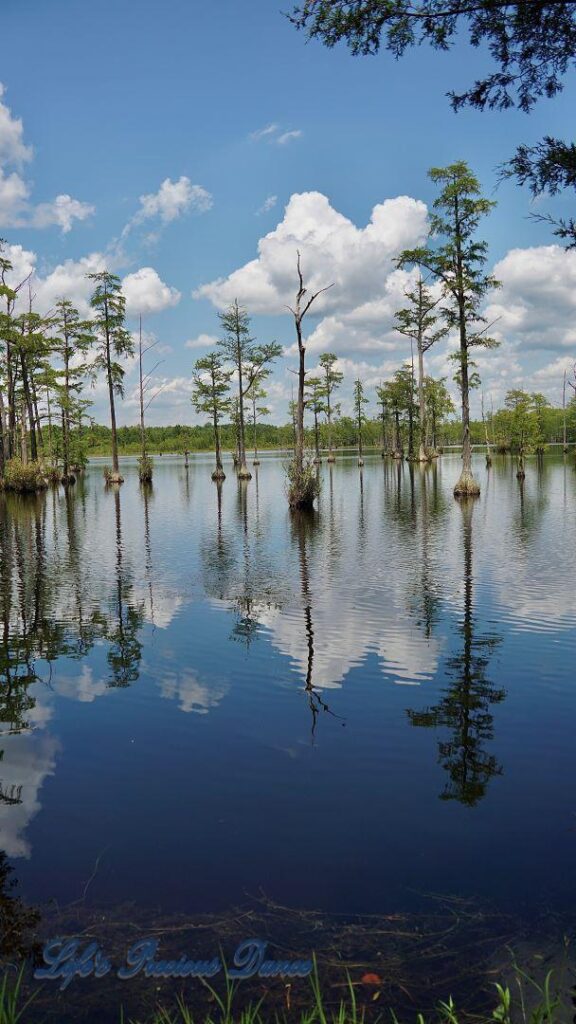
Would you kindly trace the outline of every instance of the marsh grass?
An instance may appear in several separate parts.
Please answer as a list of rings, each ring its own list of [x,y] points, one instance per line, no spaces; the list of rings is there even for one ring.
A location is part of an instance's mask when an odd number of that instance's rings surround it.
[[[142,455],[138,461],[140,483],[151,483],[153,478],[153,464],[152,459],[147,456],[149,455]]]
[[[151,1017],[128,1018],[122,1009],[118,1013],[119,1024],[273,1024],[366,1024],[366,1004],[360,1004],[356,991],[357,984],[346,974],[345,995],[336,1006],[329,1006],[319,976],[317,964],[314,959],[314,968],[310,978],[310,998],[308,1006],[291,1013],[289,999],[283,1012],[267,1011],[265,997],[243,1008],[236,1005],[240,985],[226,975],[224,991],[220,993],[207,982],[203,982],[214,1004],[214,1010],[197,1015],[180,996],[173,1008],[159,1006]],[[450,995],[446,1001],[440,1001],[434,1013],[426,1016],[420,1012],[408,1019],[398,1016],[393,1008],[383,1005],[376,1016],[369,1014],[372,1024],[383,1022],[390,1024],[564,1024],[572,1018],[569,1009],[561,999],[554,983],[554,972],[550,969],[541,982],[530,976],[515,963],[513,988],[496,983],[492,1010],[480,1015],[460,1011]],[[34,999],[34,994],[25,1001],[22,995],[23,967],[16,976],[6,972],[0,985],[0,1024],[28,1024],[27,1012]],[[371,1002],[377,998],[378,989],[374,989]]]
[[[24,971],[23,966],[14,979],[7,971],[3,977],[0,986],[0,1024],[27,1024],[25,1015],[34,998],[34,994],[27,999],[23,999],[22,992],[22,986]]]
[[[46,489],[47,483],[45,472],[38,462],[23,463],[20,458],[14,458],[7,461],[4,472],[3,489],[20,493],[34,493]]]
[[[298,468],[295,458],[286,465],[288,503],[291,509],[311,509],[320,492],[320,481],[316,468],[310,459],[305,459],[302,469]]]

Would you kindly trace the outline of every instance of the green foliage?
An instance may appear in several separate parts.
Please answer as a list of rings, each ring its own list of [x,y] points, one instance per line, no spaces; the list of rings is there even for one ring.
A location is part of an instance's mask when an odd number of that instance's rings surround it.
[[[231,406],[230,395],[230,382],[234,371],[224,369],[223,357],[214,351],[196,361],[194,366],[192,402],[197,412],[205,413],[213,417],[215,423],[219,423],[222,416],[229,411]]]
[[[505,407],[494,414],[493,425],[497,446],[508,450],[512,449],[521,456],[533,451],[540,451],[544,449],[547,435],[548,437],[551,425],[548,413],[552,411],[545,397],[538,393],[529,393],[519,389],[510,389],[505,396]]]
[[[428,351],[436,342],[444,338],[448,332],[448,326],[436,328],[440,315],[437,310],[441,297],[434,297],[430,290],[425,285],[420,273],[416,286],[413,290],[408,290],[405,294],[409,304],[395,313],[396,330],[413,341],[424,352]]]
[[[576,45],[576,12],[571,4],[548,0],[531,0],[527,2],[505,2],[501,0],[453,0],[367,0],[305,0],[291,13],[290,20],[310,38],[318,38],[330,48],[340,41],[346,41],[354,55],[376,54],[382,45],[396,58],[425,41],[440,51],[448,51],[457,35],[467,33],[469,41],[475,47],[481,46],[489,52],[498,69],[475,82],[464,94],[449,94],[455,110],[467,104],[480,109],[488,108],[505,109],[514,106],[528,112],[540,96],[551,97],[562,89],[562,77],[573,64]]]
[[[151,483],[153,476],[153,463],[150,457],[145,454],[139,458],[138,462],[139,472],[139,478],[141,483]]]
[[[17,1024],[24,1021],[26,1013],[35,996],[23,1001],[21,992],[24,972],[23,966],[13,980],[7,972],[3,976],[0,986],[0,1024]]]
[[[545,193],[554,196],[566,188],[576,188],[576,146],[573,142],[567,143],[557,138],[546,136],[534,146],[520,145],[517,149],[514,157],[503,165],[502,174],[504,178],[514,177],[522,185],[527,185],[535,198]],[[576,221],[573,217],[566,219],[560,218],[556,219],[549,215],[534,214],[535,218],[553,225],[555,235],[564,241],[569,249],[576,247]]]
[[[123,381],[125,374],[124,368],[116,359],[134,355],[134,344],[131,333],[125,328],[126,304],[121,289],[120,279],[115,275],[107,271],[86,275],[94,282],[95,288],[89,304],[94,311],[93,328],[95,340],[98,347],[97,354],[94,364],[95,369],[104,370],[116,394],[123,396]]]
[[[250,332],[250,318],[246,310],[235,301],[222,313],[218,314],[223,332],[223,336],[218,343],[222,350],[224,359],[232,363],[238,378],[238,430],[239,452],[242,461],[245,457],[244,414],[244,400],[251,387],[259,383],[269,374],[271,363],[282,354],[282,347],[275,342],[258,345]]]
[[[20,458],[16,457],[11,459],[6,463],[4,472],[3,487],[7,490],[23,493],[33,493],[45,489],[47,485],[44,469],[36,462],[23,463]]]
[[[301,469],[298,465],[297,461],[293,458],[286,467],[287,481],[287,492],[289,506],[293,509],[311,509],[320,492],[320,481],[315,467],[310,460],[305,459]]]

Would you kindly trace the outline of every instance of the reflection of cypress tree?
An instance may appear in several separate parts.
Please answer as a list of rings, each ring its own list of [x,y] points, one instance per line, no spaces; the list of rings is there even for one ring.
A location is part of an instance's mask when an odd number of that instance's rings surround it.
[[[259,625],[258,619],[254,613],[256,611],[253,599],[249,596],[242,596],[237,599],[236,604],[236,611],[237,619],[232,631],[231,635],[233,639],[242,643],[248,648],[256,637]]]
[[[223,488],[222,481],[216,481],[217,514],[216,519],[216,537],[214,542],[211,535],[202,541],[201,552],[204,580],[204,589],[206,594],[219,600],[229,599],[232,582],[236,577],[236,558],[223,528],[222,504]]]
[[[323,701],[313,684],[314,648],[314,634],[312,600],[308,559],[307,538],[312,536],[316,523],[316,513],[301,511],[294,514],[292,518],[292,525],[293,531],[296,535],[299,555],[300,577],[305,629],[307,655],[305,687],[312,719],[311,730],[312,741],[314,740],[318,716],[321,710],[330,714],[330,709],[327,703]]]
[[[19,732],[27,727],[26,715],[35,705],[35,700],[28,692],[28,687],[38,679],[34,666],[34,652],[32,638],[27,627],[26,596],[22,595],[20,607],[13,608],[13,581],[22,579],[22,546],[20,545],[20,566],[17,572],[16,541],[16,520],[9,511],[4,496],[0,496],[0,688],[0,722],[7,726],[9,732]],[[24,621],[20,623],[20,609],[24,610]]]
[[[452,731],[451,739],[439,742],[439,762],[448,773],[449,779],[441,799],[455,799],[471,807],[483,799],[490,779],[502,771],[494,756],[486,752],[483,745],[493,737],[493,716],[489,708],[504,699],[505,691],[495,689],[486,676],[490,656],[500,638],[493,636],[475,637],[475,621],[473,611],[473,590],[472,501],[465,501],[460,504],[463,520],[464,575],[464,614],[459,630],[462,652],[448,660],[447,669],[454,681],[448,688],[439,704],[424,711],[407,711],[411,725],[425,727],[444,727]]]
[[[112,674],[110,686],[125,687],[138,680],[142,646],[138,638],[138,630],[142,627],[143,617],[143,610],[141,606],[137,609],[129,601],[131,587],[125,577],[123,566],[123,553],[120,498],[119,490],[115,486],[114,493],[116,528],[116,604],[113,629],[108,625],[106,637],[110,644],[107,658]]]
[[[0,956],[4,961],[16,957],[26,958],[39,952],[39,945],[34,941],[33,933],[40,919],[40,915],[37,910],[26,906],[21,899],[12,893],[17,884],[13,876],[13,869],[9,864],[4,852],[0,852]]]
[[[144,538],[146,557],[145,571],[148,584],[148,589],[150,601],[150,614],[152,623],[154,626],[154,602],[152,576],[152,555],[149,510],[149,500],[153,493],[153,485],[151,481],[141,482],[140,490],[142,495],[144,512]]]
[[[429,537],[431,525],[438,513],[438,493],[433,495],[431,504],[429,500],[428,489],[430,467],[425,465],[418,467],[421,488],[420,499],[420,530],[421,548],[419,560],[419,582],[417,586],[418,606],[419,617],[416,624],[424,627],[425,636],[430,639],[437,618],[437,614],[440,603],[440,595],[438,586],[433,573],[430,557],[430,544]]]

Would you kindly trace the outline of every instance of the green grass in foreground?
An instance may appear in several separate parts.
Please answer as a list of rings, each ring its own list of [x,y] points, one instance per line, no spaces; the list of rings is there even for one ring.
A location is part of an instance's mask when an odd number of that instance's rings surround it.
[[[236,1009],[235,1004],[238,988],[227,978],[225,993],[221,995],[205,982],[214,1000],[215,1006],[208,1016],[197,1017],[180,998],[174,1009],[159,1008],[147,1021],[130,1019],[120,1009],[118,1017],[119,1024],[271,1024],[286,1024],[290,1021],[294,1024],[364,1024],[366,1008],[359,1005],[354,985],[349,978],[347,994],[337,1007],[327,1008],[316,968],[311,978],[310,1006],[296,1014],[288,1011],[267,1013],[264,1000],[242,1009]],[[427,1018],[420,1013],[411,1019],[411,1024],[459,1024],[472,1021],[476,1024],[564,1024],[572,1018],[567,1006],[563,1004],[553,985],[553,971],[549,971],[540,984],[515,965],[515,982],[512,988],[495,983],[494,1006],[487,1014],[479,1015],[461,1014],[451,998],[440,1002],[435,1013]],[[25,999],[22,994],[23,970],[15,978],[5,974],[0,987],[0,1024],[28,1024],[27,1012],[35,996]],[[390,1024],[403,1024],[392,1008],[383,1006],[375,1019]]]

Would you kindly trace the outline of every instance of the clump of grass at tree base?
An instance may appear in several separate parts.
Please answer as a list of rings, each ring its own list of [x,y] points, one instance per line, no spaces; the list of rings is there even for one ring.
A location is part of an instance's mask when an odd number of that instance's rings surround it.
[[[140,483],[151,483],[153,476],[153,462],[147,455],[142,455],[138,461]]]
[[[6,462],[2,483],[3,489],[23,493],[33,493],[45,489],[47,485],[45,470],[38,462],[23,463],[20,458],[12,458]]]
[[[119,1024],[269,1024],[272,1019],[278,1024],[288,1024],[288,1020],[302,1024],[364,1024],[366,1015],[364,1005],[360,1007],[355,984],[347,974],[347,995],[334,1007],[327,1007],[315,960],[310,982],[311,996],[309,1008],[299,1011],[298,1017],[275,1012],[273,1018],[266,1012],[264,997],[257,1003],[241,1009],[234,1006],[239,986],[226,976],[224,994],[219,994],[208,982],[204,982],[215,1003],[215,1010],[207,1016],[196,1016],[180,996],[174,1009],[159,1007],[150,1019],[137,1021],[126,1017],[122,1009],[119,1013]],[[564,1024],[570,1011],[552,988],[553,971],[549,971],[541,984],[527,974],[515,964],[515,978],[518,995],[514,997],[509,987],[495,983],[495,1004],[491,1012],[473,1016],[459,1011],[451,997],[439,1003],[435,1013],[427,1018],[419,1012],[415,1018],[415,1024],[462,1024],[473,1019],[476,1024],[510,1024],[514,1021],[523,1024]],[[35,996],[23,1002],[22,991],[23,968],[16,977],[6,973],[0,985],[0,1024],[27,1024],[26,1013]],[[404,1024],[391,1007],[383,1008],[376,1020],[396,1024]],[[528,1007],[528,994],[531,990],[534,1004]]]
[[[319,495],[320,491],[320,481],[316,469],[311,460],[306,459],[301,470],[294,459],[286,465],[288,502],[292,509],[311,509],[315,500]]]

